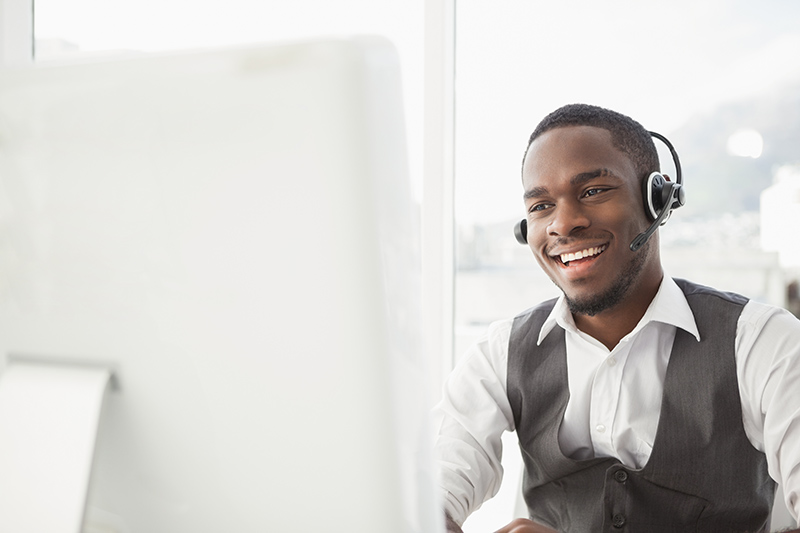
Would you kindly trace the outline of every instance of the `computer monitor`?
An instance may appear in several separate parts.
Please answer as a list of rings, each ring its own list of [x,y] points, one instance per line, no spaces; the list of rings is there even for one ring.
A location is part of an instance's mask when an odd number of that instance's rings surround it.
[[[380,38],[356,38],[269,46],[155,55],[114,61],[6,70],[0,74],[0,444],[6,456],[4,475],[18,467],[14,455],[29,449],[8,420],[23,407],[50,403],[63,410],[17,416],[40,432],[32,441],[58,449],[80,423],[89,429],[77,452],[62,452],[92,470],[79,519],[78,531],[142,533],[174,532],[435,531],[439,529],[428,451],[423,359],[420,345],[418,234],[407,172],[399,67],[393,47]],[[16,512],[15,532],[36,522],[48,477],[30,465],[6,491],[6,525]],[[103,377],[81,382],[75,375],[98,369],[113,375],[107,391]],[[85,393],[81,403],[48,380],[52,378]],[[38,400],[36,390],[51,391],[51,398]]]

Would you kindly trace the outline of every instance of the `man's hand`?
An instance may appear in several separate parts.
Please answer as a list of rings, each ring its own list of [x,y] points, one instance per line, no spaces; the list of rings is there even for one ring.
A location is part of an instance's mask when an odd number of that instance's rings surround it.
[[[518,518],[513,521],[496,532],[497,533],[557,533],[556,531],[540,524],[535,523],[530,520],[522,518]]]
[[[523,518],[518,518],[513,521],[496,532],[497,533],[557,533],[557,531]],[[446,529],[447,533],[463,533],[463,531],[455,521],[445,512]]]

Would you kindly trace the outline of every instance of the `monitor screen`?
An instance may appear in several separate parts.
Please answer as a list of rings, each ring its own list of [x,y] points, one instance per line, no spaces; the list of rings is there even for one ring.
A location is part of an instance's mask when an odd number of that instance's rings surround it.
[[[380,38],[358,38],[161,55],[113,61],[8,70],[0,75],[0,392],[0,443],[13,441],[1,418],[30,402],[16,390],[34,391],[52,369],[106,368],[113,376],[103,399],[88,462],[91,472],[80,521],[85,532],[434,531],[439,528],[429,465],[419,324],[419,264],[416,221],[407,172],[399,68],[392,46]],[[12,487],[19,520],[35,523],[37,488],[29,496]],[[52,416],[60,421],[92,417],[75,401],[74,413]],[[12,368],[32,369],[12,379]],[[71,399],[53,395],[68,410]]]

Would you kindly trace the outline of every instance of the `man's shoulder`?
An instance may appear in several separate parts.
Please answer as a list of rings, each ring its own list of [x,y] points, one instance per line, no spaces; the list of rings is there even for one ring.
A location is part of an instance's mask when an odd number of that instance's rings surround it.
[[[674,278],[674,280],[684,293],[693,313],[697,313],[703,307],[706,311],[706,315],[718,320],[722,318],[727,309],[729,317],[736,318],[739,333],[748,332],[755,335],[769,325],[772,331],[780,335],[786,334],[793,335],[800,341],[800,319],[783,307],[749,298],[740,294],[721,290],[680,279]]]
[[[715,288],[679,278],[672,278],[684,294],[689,302],[695,299],[709,298],[718,299],[733,304],[744,306],[750,299],[740,294]]]

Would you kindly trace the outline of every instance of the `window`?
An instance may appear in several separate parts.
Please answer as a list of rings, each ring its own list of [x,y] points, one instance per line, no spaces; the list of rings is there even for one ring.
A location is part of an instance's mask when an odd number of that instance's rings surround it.
[[[688,277],[779,305],[786,305],[786,284],[798,276],[800,260],[776,233],[789,219],[800,207],[791,194],[771,194],[774,189],[797,191],[798,157],[795,148],[800,137],[800,114],[797,97],[800,86],[800,67],[794,58],[800,49],[800,32],[791,22],[800,12],[800,6],[778,1],[757,5],[730,1],[673,3],[658,6],[632,2],[599,3],[584,1],[560,5],[507,0],[492,3],[464,0],[457,4],[456,83],[456,190],[457,258],[456,304],[457,346],[462,349],[474,326],[480,329],[494,319],[510,316],[558,291],[539,271],[528,249],[515,243],[511,227],[523,215],[519,169],[528,136],[542,116],[566,103],[586,102],[618,110],[640,121],[645,127],[666,135],[675,145],[682,162],[687,202],[661,231],[665,267],[672,276]],[[674,173],[669,152],[661,152],[662,172]],[[762,212],[760,203],[777,201],[781,204]]]
[[[330,36],[343,36],[363,34],[382,35],[390,39],[398,49],[403,69],[412,180],[421,189],[422,61],[424,10],[422,2],[351,0],[328,2],[322,0],[274,1],[246,0],[216,0],[201,2],[186,0],[140,0],[36,0],[34,15],[35,61],[42,62],[111,58],[133,54],[292,41]]]

